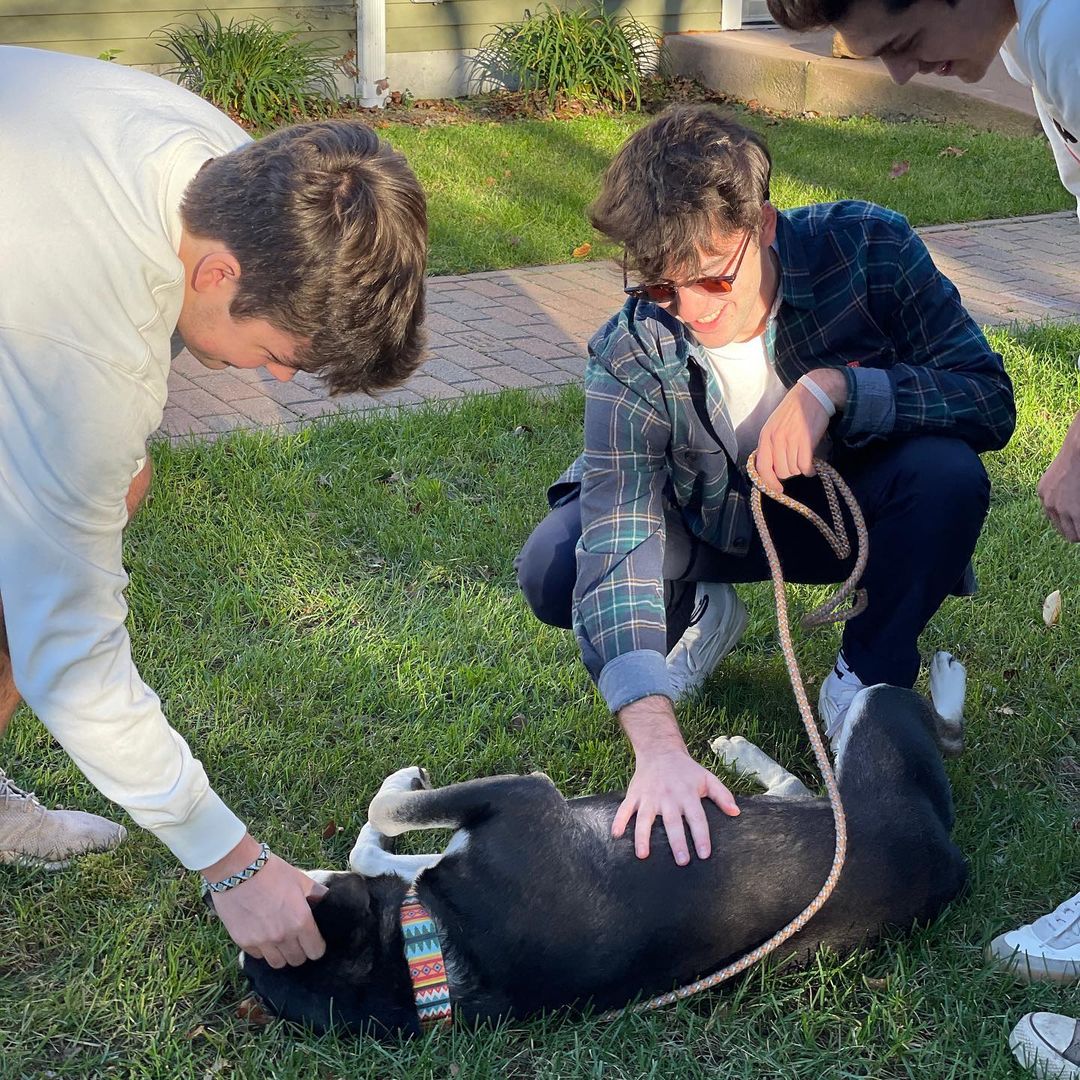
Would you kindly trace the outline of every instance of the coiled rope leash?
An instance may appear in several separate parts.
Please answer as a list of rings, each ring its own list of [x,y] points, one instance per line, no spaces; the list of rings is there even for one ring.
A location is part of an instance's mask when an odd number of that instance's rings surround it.
[[[761,495],[765,494],[811,521],[823,535],[839,560],[849,557],[852,548],[842,519],[839,496],[844,498],[853,519],[857,543],[856,562],[850,575],[832,596],[800,620],[804,628],[848,620],[866,609],[866,593],[855,587],[866,566],[868,554],[868,535],[862,513],[850,489],[833,467],[816,457],[813,464],[822,483],[831,518],[831,526],[805,505],[781,493],[773,493],[764,486],[756,469],[756,452],[750,455],[746,469],[753,485],[751,509],[768,560],[774,591],[780,642],[797,704],[828,794],[834,822],[835,840],[833,862],[821,889],[805,909],[767,941],[738,960],[711,975],[648,1000],[602,1014],[599,1020],[613,1020],[627,1013],[640,1013],[661,1008],[716,986],[752,966],[801,930],[826,902],[834,890],[845,861],[847,845],[846,820],[835,776],[808,700],[791,641],[787,602],[779,559],[765,520]],[[852,606],[841,612],[840,605],[853,594]]]

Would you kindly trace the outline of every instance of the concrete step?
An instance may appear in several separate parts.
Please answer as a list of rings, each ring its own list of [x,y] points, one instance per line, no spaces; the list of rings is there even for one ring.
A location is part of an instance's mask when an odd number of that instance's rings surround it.
[[[831,54],[832,36],[830,31],[802,35],[776,27],[733,31],[666,34],[665,47],[673,73],[697,79],[709,87],[744,101],[754,100],[766,108],[793,113],[812,111],[825,116],[873,115],[885,118],[914,118],[965,123],[981,129],[1028,135],[1040,129],[1030,90],[1012,80],[998,57],[982,82],[970,85],[951,77],[917,76],[904,86],[894,85],[880,61],[833,58]]]

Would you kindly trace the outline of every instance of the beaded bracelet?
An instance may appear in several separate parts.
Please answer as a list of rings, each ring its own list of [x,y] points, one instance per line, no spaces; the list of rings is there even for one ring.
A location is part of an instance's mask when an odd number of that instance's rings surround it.
[[[203,895],[211,892],[218,893],[230,890],[251,879],[267,862],[270,854],[269,846],[265,842],[260,844],[260,853],[253,862],[246,867],[216,883],[211,883],[204,876],[202,888]]]

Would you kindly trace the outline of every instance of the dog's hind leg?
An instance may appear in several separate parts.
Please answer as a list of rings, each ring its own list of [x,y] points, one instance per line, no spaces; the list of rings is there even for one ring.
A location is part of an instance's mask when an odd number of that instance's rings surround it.
[[[735,768],[737,772],[754,780],[764,788],[767,795],[789,799],[814,798],[813,794],[794,776],[756,746],[741,736],[717,737],[710,745],[713,751]]]
[[[964,721],[963,710],[966,691],[966,671],[962,663],[946,651],[938,651],[931,660],[929,676],[930,694],[935,713],[936,738],[942,754],[947,757],[958,756],[964,749]]]

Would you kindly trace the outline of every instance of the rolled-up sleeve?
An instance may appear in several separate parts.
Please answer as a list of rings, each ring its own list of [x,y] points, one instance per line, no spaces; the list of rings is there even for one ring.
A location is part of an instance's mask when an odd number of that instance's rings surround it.
[[[663,493],[671,425],[658,398],[649,392],[659,384],[645,373],[640,361],[645,349],[625,323],[616,319],[593,338],[585,377],[586,399],[581,499],[582,534],[577,551],[577,574],[573,610],[574,626],[584,661],[612,712],[648,694],[671,694],[665,658],[666,626],[663,589],[664,529]]]
[[[937,270],[921,238],[904,223],[893,244],[879,236],[870,250],[875,257],[870,296],[878,326],[886,327],[895,351],[888,367],[845,368],[848,398],[837,433],[851,445],[860,445],[881,437],[919,433],[947,434],[967,441],[978,452],[1003,448],[1016,426],[1013,389],[1001,356],[992,350],[982,332],[964,308],[955,286]]]

